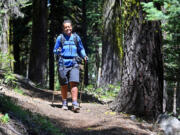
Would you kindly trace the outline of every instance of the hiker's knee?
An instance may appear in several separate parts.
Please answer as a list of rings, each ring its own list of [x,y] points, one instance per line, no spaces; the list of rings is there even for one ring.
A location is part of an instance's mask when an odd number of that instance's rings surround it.
[[[62,90],[68,89],[68,85],[62,85],[61,87],[61,91]]]
[[[71,89],[72,88],[79,86],[78,85],[78,83],[76,82],[70,82]]]

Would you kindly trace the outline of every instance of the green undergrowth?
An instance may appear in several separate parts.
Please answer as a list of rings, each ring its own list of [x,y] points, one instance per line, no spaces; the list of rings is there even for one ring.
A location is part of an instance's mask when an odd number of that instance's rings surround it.
[[[100,100],[107,101],[112,100],[117,96],[120,89],[120,85],[114,85],[110,84],[105,87],[96,88],[92,85],[88,85],[88,86],[84,88],[84,91],[89,94],[91,94]]]
[[[0,122],[4,124],[8,123],[10,118],[9,117],[9,116],[6,112],[6,114],[0,117]]]
[[[11,86],[15,86],[16,84],[16,79],[13,73],[11,65],[14,61],[14,60],[13,56],[9,53],[5,54],[0,51],[0,62],[1,70],[4,71],[4,79],[1,80],[1,82],[7,85]]]
[[[38,114],[33,113],[27,110],[22,109],[20,106],[16,105],[12,99],[3,95],[0,95],[0,111],[4,113],[5,114],[3,118],[4,123],[5,122],[8,121],[7,115],[9,118],[11,115],[15,116],[18,120],[22,121],[23,124],[27,127],[28,127],[29,131],[33,134],[42,135],[64,135],[47,117],[42,116]]]
[[[25,95],[23,90],[18,87],[17,85],[16,88],[14,90],[15,92],[21,95]]]
[[[10,71],[6,72],[5,72],[4,76],[5,74],[4,79],[4,84],[14,87],[17,85],[16,82],[17,79],[15,78],[14,74]]]

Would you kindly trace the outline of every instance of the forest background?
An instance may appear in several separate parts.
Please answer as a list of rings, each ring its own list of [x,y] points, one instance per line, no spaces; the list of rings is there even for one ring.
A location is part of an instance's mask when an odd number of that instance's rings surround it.
[[[46,88],[53,90],[59,90],[60,86],[58,81],[56,59],[53,53],[53,49],[56,37],[62,32],[61,26],[64,19],[71,19],[74,27],[74,31],[80,35],[89,59],[88,65],[85,67],[84,76],[85,91],[93,94],[97,97],[105,100],[109,99],[113,100],[111,107],[114,111],[133,113],[155,117],[160,113],[167,111],[172,112],[177,115],[179,111],[180,103],[180,50],[179,46],[180,40],[180,24],[179,20],[180,12],[180,4],[179,0],[155,0],[145,3],[147,1],[129,0],[125,1],[117,0],[54,0],[49,1],[43,0],[0,0],[0,16],[1,20],[0,27],[0,70],[5,73],[5,79],[0,82],[10,85],[16,85],[14,74],[19,74],[34,82],[37,87]]]

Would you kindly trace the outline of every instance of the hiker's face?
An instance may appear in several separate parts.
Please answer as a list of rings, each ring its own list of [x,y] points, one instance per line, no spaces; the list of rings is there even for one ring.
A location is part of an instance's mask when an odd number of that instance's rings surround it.
[[[71,23],[64,23],[63,26],[63,30],[65,34],[70,36],[72,32],[72,27]]]

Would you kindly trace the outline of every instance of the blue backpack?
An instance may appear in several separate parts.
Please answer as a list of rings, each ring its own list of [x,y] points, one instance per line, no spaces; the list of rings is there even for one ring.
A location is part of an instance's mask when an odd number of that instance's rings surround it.
[[[77,34],[75,33],[73,33],[73,40],[77,48],[78,45]],[[66,40],[63,34],[61,34],[59,35],[61,40],[60,41],[63,47],[65,40],[66,42]]]
[[[75,33],[73,33],[73,40],[76,46],[77,47],[78,47],[78,43],[77,34]],[[62,45],[63,48],[64,45],[64,41],[65,43],[66,39],[63,34],[58,35],[60,36],[60,41]],[[81,57],[77,56],[76,58],[75,56],[75,60],[80,64],[82,63],[83,59]]]

